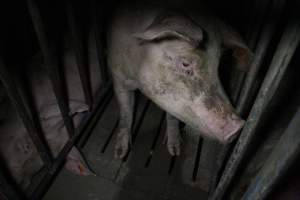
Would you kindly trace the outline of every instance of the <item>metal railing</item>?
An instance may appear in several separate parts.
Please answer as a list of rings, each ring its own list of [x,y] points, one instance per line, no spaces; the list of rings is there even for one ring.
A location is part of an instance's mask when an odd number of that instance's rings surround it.
[[[272,59],[268,70],[256,97],[255,101],[247,118],[246,124],[241,132],[236,144],[233,147],[233,151],[229,152],[233,144],[225,146],[219,156],[219,165],[214,177],[209,199],[218,200],[224,199],[225,195],[233,181],[234,177],[237,173],[242,161],[245,157],[246,153],[255,137],[259,123],[263,115],[266,111],[267,106],[270,102],[280,84],[280,82],[299,44],[300,36],[300,26],[299,19],[292,12],[285,21],[287,24],[283,32],[280,40]],[[265,199],[281,175],[282,177],[282,172],[288,169],[289,165],[295,156],[295,151],[300,148],[296,141],[300,138],[294,137],[297,140],[290,146],[290,150],[285,152],[280,161],[273,158],[283,153],[283,147],[282,143],[290,141],[290,135],[296,134],[297,130],[294,124],[298,115],[296,114],[290,125],[286,130],[275,150],[272,153],[273,156],[265,162],[265,166],[260,171],[247,190],[242,199]],[[263,27],[256,46],[255,57],[249,72],[246,76],[237,105],[237,110],[241,115],[245,115],[247,110],[251,104],[249,100],[256,94],[253,90],[254,81],[256,80],[258,71],[262,65],[268,47],[276,29],[275,27],[281,17],[286,1],[272,1],[269,17]],[[289,161],[286,165],[282,164],[282,160]],[[221,171],[224,164],[225,167],[224,171]],[[225,157],[230,154],[227,161]],[[274,168],[274,162],[278,168]]]
[[[112,90],[112,84],[109,80],[105,68],[104,63],[103,47],[97,46],[98,50],[98,57],[100,65],[100,70],[99,79],[103,80],[99,90],[94,99],[93,98],[90,80],[86,67],[87,63],[85,63],[83,41],[77,26],[71,1],[65,1],[67,22],[71,37],[77,65],[84,94],[85,102],[90,109],[87,115],[81,123],[78,128],[75,128],[72,117],[70,116],[69,103],[66,86],[65,79],[59,72],[58,56],[48,38],[45,29],[40,11],[35,0],[27,0],[27,6],[45,64],[45,69],[51,81],[51,85],[54,92],[63,121],[69,135],[69,139],[60,152],[56,157],[53,156],[45,140],[39,123],[34,116],[37,116],[37,113],[33,113],[35,109],[30,109],[30,105],[25,101],[26,97],[20,92],[20,85],[10,73],[7,66],[3,63],[3,58],[0,57],[0,79],[11,101],[18,113],[43,162],[45,171],[39,184],[34,184],[30,190],[29,194],[22,192],[11,176],[5,168],[5,166],[1,166],[0,175],[0,197],[5,199],[41,199],[44,194],[47,190],[58,172],[64,164],[66,156],[81,137],[85,138],[89,133],[94,125],[101,116],[105,100],[108,95]],[[99,33],[96,16],[97,12],[96,8],[93,8],[93,27],[96,35]]]
[[[108,99],[111,95],[112,84],[109,79],[105,65],[102,37],[97,37],[104,32],[97,27],[97,18],[96,1],[92,0],[92,27],[95,35],[101,72],[99,76],[103,82],[97,98],[93,98],[89,77],[85,67],[85,63],[83,42],[79,33],[74,14],[74,9],[70,0],[65,1],[66,16],[74,47],[78,69],[86,103],[91,109],[87,116],[77,129],[75,128],[69,110],[69,104],[64,79],[59,72],[58,58],[47,36],[41,15],[35,0],[27,0],[28,9],[32,22],[45,63],[45,69],[48,73],[58,104],[65,125],[70,138],[61,151],[58,156],[54,157],[51,152],[43,136],[39,122],[35,119],[36,113],[31,109],[20,90],[20,85],[11,75],[8,69],[0,56],[0,79],[20,117],[44,164],[45,172],[43,177],[37,187],[33,188],[31,194],[23,194],[10,176],[4,166],[0,165],[0,197],[8,199],[41,199],[62,166],[67,155],[80,138],[84,138],[78,146],[82,147],[86,139],[103,111]],[[284,29],[258,93],[252,91],[253,85],[262,64],[267,51],[273,37],[277,22],[280,18],[286,1],[282,0],[271,0],[264,6],[267,10],[271,6],[265,24],[259,26],[262,30],[255,30],[253,38],[250,38],[251,45],[255,50],[255,56],[249,72],[240,80],[234,97],[237,101],[237,110],[241,115],[245,115],[246,111],[251,105],[250,98],[256,96],[245,125],[236,143],[225,147],[219,155],[217,169],[212,179],[210,199],[219,200],[223,199],[251,143],[255,136],[257,128],[266,108],[278,87],[283,76],[300,42],[300,25],[298,19],[289,19]],[[300,117],[298,110],[276,146],[260,171],[249,186],[242,199],[265,199],[279,179],[292,163],[300,150],[300,137],[296,136],[296,132]],[[277,155],[281,155],[282,160],[276,159]],[[224,164],[226,168],[222,171]]]

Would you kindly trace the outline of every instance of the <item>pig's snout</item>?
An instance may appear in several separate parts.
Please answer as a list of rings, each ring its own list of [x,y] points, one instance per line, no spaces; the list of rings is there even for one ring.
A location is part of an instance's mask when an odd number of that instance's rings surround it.
[[[204,124],[206,127],[204,131],[209,135],[214,138],[223,143],[230,143],[237,135],[240,130],[244,125],[245,121],[243,120],[238,116],[234,113],[228,111],[225,115],[225,116],[220,113],[214,113],[210,112],[205,116],[203,120]]]
[[[224,136],[220,138],[221,142],[225,143],[229,143],[237,136],[239,131],[241,130],[244,125],[245,121],[241,119],[237,116],[236,115],[232,115],[231,119],[229,121],[224,127],[222,131],[223,133],[222,132],[221,136]]]

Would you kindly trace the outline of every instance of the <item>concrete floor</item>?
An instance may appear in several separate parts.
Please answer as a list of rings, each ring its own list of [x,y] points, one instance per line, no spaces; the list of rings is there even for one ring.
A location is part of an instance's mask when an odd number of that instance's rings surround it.
[[[82,177],[74,175],[63,169],[59,174],[55,181],[45,196],[44,200],[64,200],[68,199],[77,200],[142,200],[165,200],[170,199],[175,200],[190,199],[207,199],[207,193],[200,189],[201,182],[201,178],[197,177],[195,181],[191,181],[193,173],[198,142],[198,137],[185,135],[185,146],[181,155],[175,159],[169,155],[163,142],[164,134],[163,112],[151,102],[147,108],[147,99],[140,98],[137,109],[136,122],[141,121],[140,128],[135,127],[136,132],[133,132],[133,138],[134,142],[133,147],[126,161],[122,161],[114,158],[113,153],[116,135],[113,130],[116,125],[118,113],[115,99],[112,99],[100,120],[99,120],[84,148],[82,149],[92,169],[96,172],[97,176]],[[144,116],[142,110],[146,111]],[[161,129],[158,128],[162,124]]]

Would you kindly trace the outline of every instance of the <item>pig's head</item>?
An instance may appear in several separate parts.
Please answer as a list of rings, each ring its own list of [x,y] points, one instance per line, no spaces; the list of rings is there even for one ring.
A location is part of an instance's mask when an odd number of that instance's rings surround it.
[[[182,15],[172,14],[157,17],[147,29],[134,35],[143,47],[145,55],[139,73],[139,80],[142,90],[150,98],[169,113],[208,136],[215,138],[222,142],[227,142],[231,140],[242,127],[245,122],[236,114],[223,90],[218,74],[218,70],[221,53],[221,47],[225,45],[233,50],[234,57],[238,63],[248,63],[247,59],[251,55],[249,50],[243,42],[237,37],[236,33],[232,34],[227,30],[222,35],[222,31],[210,30],[205,30],[190,19]],[[225,41],[227,36],[230,41]]]

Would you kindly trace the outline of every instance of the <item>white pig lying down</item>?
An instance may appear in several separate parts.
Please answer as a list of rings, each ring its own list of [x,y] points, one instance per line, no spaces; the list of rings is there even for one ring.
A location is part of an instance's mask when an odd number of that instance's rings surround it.
[[[30,183],[32,176],[40,170],[43,164],[24,126],[22,121],[10,103],[7,96],[6,98],[3,94],[0,106],[1,111],[0,124],[0,150],[1,156],[7,164],[7,166],[16,182],[20,183],[24,190]],[[50,81],[47,75],[40,58],[35,58],[35,62],[28,66],[27,73],[28,71],[30,85],[44,135],[53,155],[57,156],[60,151],[69,138],[51,86]],[[64,68],[66,76],[66,82],[68,87],[68,91],[70,114],[72,116],[75,127],[77,127],[85,113],[89,108],[84,102],[83,92],[78,74],[74,56],[71,52],[67,52],[64,62]],[[89,169],[82,155],[75,146],[66,157],[65,168],[76,174],[85,176],[94,174]],[[99,74],[94,65],[90,66],[93,94],[100,85]]]
[[[161,5],[157,2],[149,1],[134,1],[134,3],[123,3],[115,10],[107,36],[108,50],[108,61],[113,79],[115,92],[120,108],[120,121],[115,153],[116,157],[124,157],[129,148],[133,109],[133,91],[138,89],[144,94],[168,113],[166,134],[168,151],[173,155],[179,155],[181,138],[178,126],[178,119],[197,130],[204,135],[218,140],[222,142],[228,142],[232,140],[243,126],[244,122],[235,112],[224,91],[218,75],[218,68],[223,49],[228,49],[232,51],[233,64],[242,70],[247,68],[250,62],[252,54],[238,33],[220,21],[209,15],[205,10],[194,10],[178,6],[176,9],[170,9],[170,5]]]

